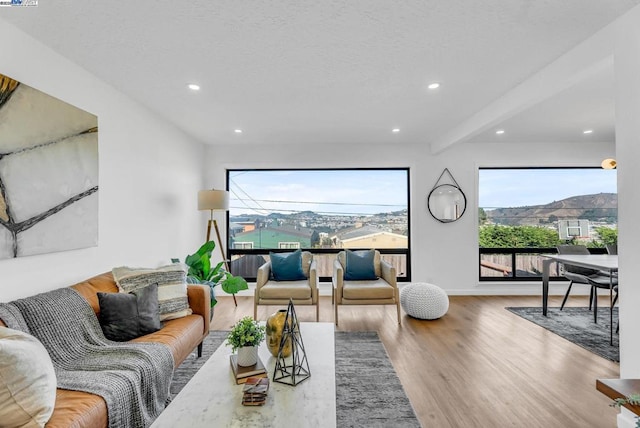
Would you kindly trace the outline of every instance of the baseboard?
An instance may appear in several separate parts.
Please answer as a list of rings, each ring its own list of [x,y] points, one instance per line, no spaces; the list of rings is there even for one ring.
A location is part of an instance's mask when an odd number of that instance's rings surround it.
[[[502,283],[498,284],[494,283],[482,283],[478,285],[465,288],[458,288],[450,289],[444,288],[448,295],[490,296],[494,295],[499,296],[534,296],[542,294],[540,283],[533,283],[529,284],[521,283]],[[549,295],[554,296],[563,296],[566,291],[566,284],[564,285],[550,285],[549,291]],[[321,282],[318,287],[320,296],[331,296],[332,292],[332,284],[329,282]],[[249,283],[249,289],[239,292],[236,296],[241,296],[254,297],[255,283]],[[589,287],[575,287],[572,290],[572,295],[589,295]],[[410,282],[400,282],[398,285],[400,290]],[[224,296],[227,294],[217,288],[218,296]]]

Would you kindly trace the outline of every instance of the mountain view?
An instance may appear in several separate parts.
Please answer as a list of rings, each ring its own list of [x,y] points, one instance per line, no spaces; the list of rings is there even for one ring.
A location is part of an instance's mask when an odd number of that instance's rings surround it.
[[[498,208],[484,211],[487,223],[516,226],[521,225],[532,225],[551,224],[560,219],[582,219],[602,223],[617,223],[617,193],[599,193],[588,195],[579,195],[542,205],[537,205],[506,208]]]
[[[229,217],[232,223],[253,223],[259,228],[278,226],[302,227],[321,232],[329,233],[365,225],[376,228],[389,230],[404,235],[408,234],[408,210],[385,212],[369,215],[337,215],[321,214],[311,211],[305,211],[290,213],[271,213],[267,215],[253,214],[234,215]]]

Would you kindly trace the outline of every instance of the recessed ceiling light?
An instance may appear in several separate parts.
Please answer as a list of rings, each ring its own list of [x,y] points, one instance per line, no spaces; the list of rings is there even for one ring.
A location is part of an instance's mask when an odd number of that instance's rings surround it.
[[[399,133],[400,131],[400,129],[399,128],[396,128],[392,129],[392,132],[395,133]]]
[[[197,91],[200,90],[200,86],[196,84],[191,83],[193,84],[188,84],[188,88],[193,91]]]
[[[235,129],[234,132],[239,134],[243,132],[241,129]]]
[[[589,130],[585,130],[584,129],[583,134],[592,134],[593,132],[593,130],[591,129],[587,129]]]
[[[428,89],[432,89],[430,90],[436,89],[440,87],[440,84],[436,82],[432,83],[428,85]]]
[[[496,134],[501,135],[505,133],[506,132],[502,129],[500,129],[496,131]]]

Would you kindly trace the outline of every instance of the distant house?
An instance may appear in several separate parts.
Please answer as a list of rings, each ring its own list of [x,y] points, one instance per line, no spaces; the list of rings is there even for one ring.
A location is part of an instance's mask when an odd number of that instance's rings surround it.
[[[245,231],[245,226],[242,224],[234,222],[230,222],[229,225],[229,230],[232,236],[235,236],[235,234],[241,233]]]
[[[369,226],[364,226],[341,231],[335,234],[331,237],[332,245],[336,248],[408,248],[408,237],[406,236]]]
[[[234,217],[230,219],[230,228],[232,227],[235,232],[245,232],[253,230],[257,227],[256,225],[257,221],[254,219],[242,217]]]
[[[318,234],[311,229],[299,227],[287,226],[275,227],[260,228],[236,234],[231,240],[232,249],[280,249],[311,248],[318,239]]]

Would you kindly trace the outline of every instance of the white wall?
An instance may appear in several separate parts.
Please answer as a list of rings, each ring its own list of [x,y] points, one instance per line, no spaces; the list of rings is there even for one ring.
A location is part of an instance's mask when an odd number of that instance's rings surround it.
[[[640,209],[640,193],[637,188],[640,181],[640,170],[635,163],[640,157],[640,58],[637,54],[640,50],[640,7],[635,8],[618,21],[616,27],[616,46],[614,59],[616,82],[616,146],[618,165],[619,201],[619,223],[620,237],[619,241],[620,313],[620,378],[640,378],[640,343],[635,327],[640,324],[640,312],[637,308],[640,301],[640,291],[636,278],[638,247],[640,240],[640,229],[638,225],[638,213]],[[635,427],[635,416],[623,408],[618,421],[618,427]]]
[[[572,159],[571,166],[599,166],[602,158],[614,156],[614,143],[608,143],[519,145],[504,143],[482,144],[464,144],[453,147],[437,155],[432,155],[426,144],[399,144],[391,141],[389,145],[336,145],[295,147],[251,146],[213,146],[208,148],[206,156],[208,165],[207,182],[215,183],[219,188],[224,185],[225,169],[246,168],[321,168],[344,167],[409,167],[411,171],[411,215],[412,281],[427,281],[440,285],[451,294],[541,294],[541,282],[509,284],[478,284],[477,207],[477,167],[482,166],[569,166],[560,160]],[[467,196],[467,211],[458,222],[445,224],[438,222],[431,217],[426,208],[426,197],[445,167],[448,168]],[[565,285],[551,287],[551,293],[565,293]]]
[[[0,50],[0,72],[98,116],[99,128],[99,246],[93,248],[6,260],[0,260],[0,301],[7,301],[71,284],[108,270],[117,265],[154,266],[169,262],[171,257],[182,257],[195,250],[204,239],[205,218],[196,210],[196,194],[203,185],[203,146],[98,79],[0,19],[0,40],[4,41]]]

